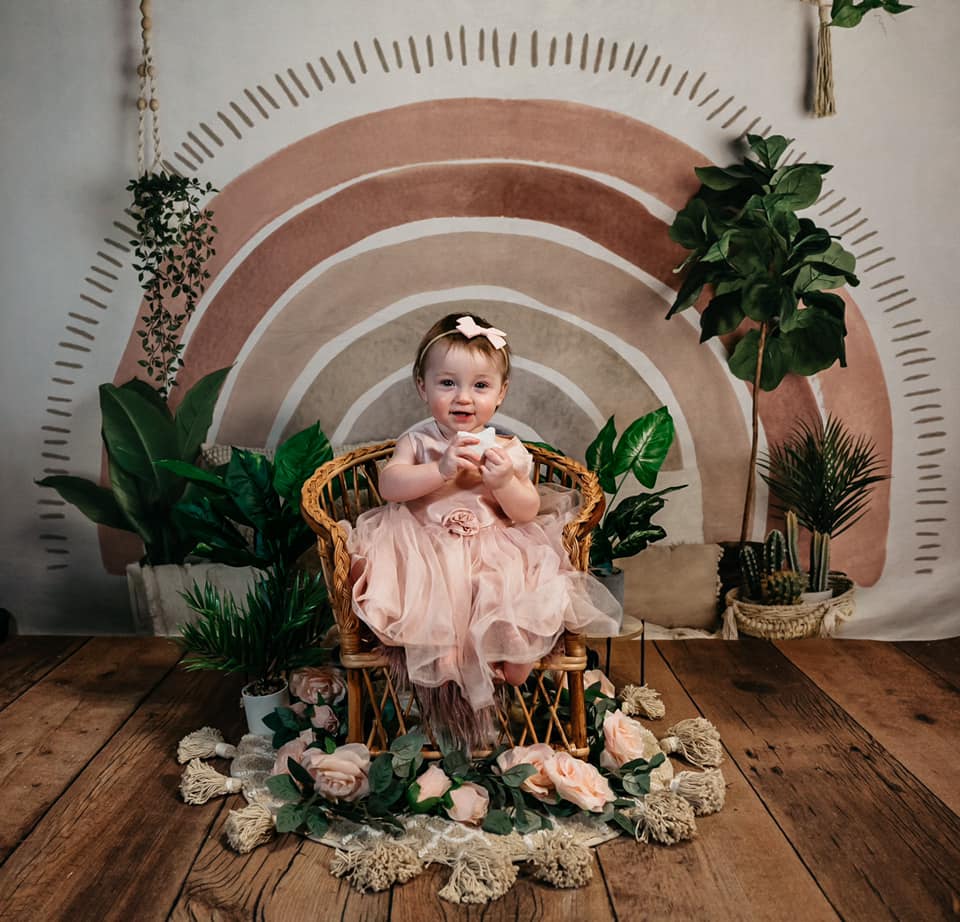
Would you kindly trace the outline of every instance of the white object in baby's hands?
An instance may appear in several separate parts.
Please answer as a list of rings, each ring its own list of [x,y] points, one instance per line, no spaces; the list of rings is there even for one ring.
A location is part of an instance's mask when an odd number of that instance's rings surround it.
[[[477,439],[478,443],[465,446],[468,452],[473,455],[478,459],[482,458],[487,449],[496,445],[496,431],[494,427],[486,427],[478,433],[463,433],[463,435],[467,435]]]

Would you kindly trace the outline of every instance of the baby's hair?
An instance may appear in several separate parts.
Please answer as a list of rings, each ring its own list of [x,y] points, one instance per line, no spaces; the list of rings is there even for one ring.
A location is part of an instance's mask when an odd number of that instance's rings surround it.
[[[508,343],[497,349],[485,335],[479,335],[468,338],[457,329],[458,320],[466,315],[462,312],[450,313],[432,325],[420,342],[413,367],[413,377],[415,382],[419,382],[428,354],[435,344],[442,342],[449,346],[456,345],[494,360],[499,366],[505,382],[509,377],[510,367],[510,348]],[[472,318],[481,327],[490,328],[493,324],[473,313]]]

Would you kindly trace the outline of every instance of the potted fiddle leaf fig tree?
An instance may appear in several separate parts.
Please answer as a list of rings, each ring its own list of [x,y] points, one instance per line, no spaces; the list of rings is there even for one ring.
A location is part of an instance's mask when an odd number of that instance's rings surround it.
[[[613,577],[611,589],[622,600],[622,571],[613,564],[615,560],[637,554],[650,544],[664,538],[666,533],[662,526],[652,523],[652,518],[665,504],[664,496],[686,485],[668,487],[654,492],[642,492],[615,503],[626,481],[632,477],[648,490],[653,488],[674,436],[674,423],[667,407],[661,407],[631,422],[618,439],[615,418],[611,416],[587,449],[586,456],[587,467],[597,474],[601,489],[610,496],[604,516],[593,532],[590,550],[590,568],[601,579]]]
[[[766,138],[747,134],[750,153],[738,164],[724,168],[712,166],[695,169],[702,186],[677,215],[670,229],[671,238],[691,252],[676,269],[685,275],[667,317],[671,317],[695,304],[705,288],[710,298],[700,317],[701,343],[715,336],[732,336],[728,367],[736,377],[751,384],[752,418],[750,455],[739,542],[747,542],[753,510],[761,392],[774,390],[787,374],[812,375],[838,362],[845,368],[845,303],[832,289],[858,285],[854,256],[823,228],[797,213],[814,204],[820,195],[823,175],[833,167],[817,163],[780,164],[790,140],[777,134]]]

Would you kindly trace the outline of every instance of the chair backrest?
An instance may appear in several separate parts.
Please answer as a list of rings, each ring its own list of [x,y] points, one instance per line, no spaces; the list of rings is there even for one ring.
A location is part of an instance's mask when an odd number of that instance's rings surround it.
[[[350,603],[349,555],[346,549],[346,536],[337,521],[345,520],[353,524],[361,513],[384,503],[379,491],[379,469],[393,453],[395,439],[353,450],[322,465],[304,484],[301,497],[301,513],[318,537],[318,549],[334,612],[341,630],[341,636],[355,634],[358,628]],[[565,526],[563,536],[564,547],[575,567],[584,571],[588,566],[590,535],[602,516],[605,499],[595,474],[578,462],[535,443],[524,443],[533,458],[531,477],[534,483],[554,483],[577,490],[581,499],[578,515]]]

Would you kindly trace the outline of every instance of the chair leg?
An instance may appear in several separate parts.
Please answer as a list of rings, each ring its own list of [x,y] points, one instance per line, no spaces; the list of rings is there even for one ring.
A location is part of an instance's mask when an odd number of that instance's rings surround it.
[[[359,668],[347,668],[347,701],[348,731],[347,742],[356,743],[364,743],[363,732],[363,696],[362,679]]]
[[[645,630],[645,622],[641,619],[641,638],[640,661],[640,684],[645,685],[645,645],[646,641]]]

